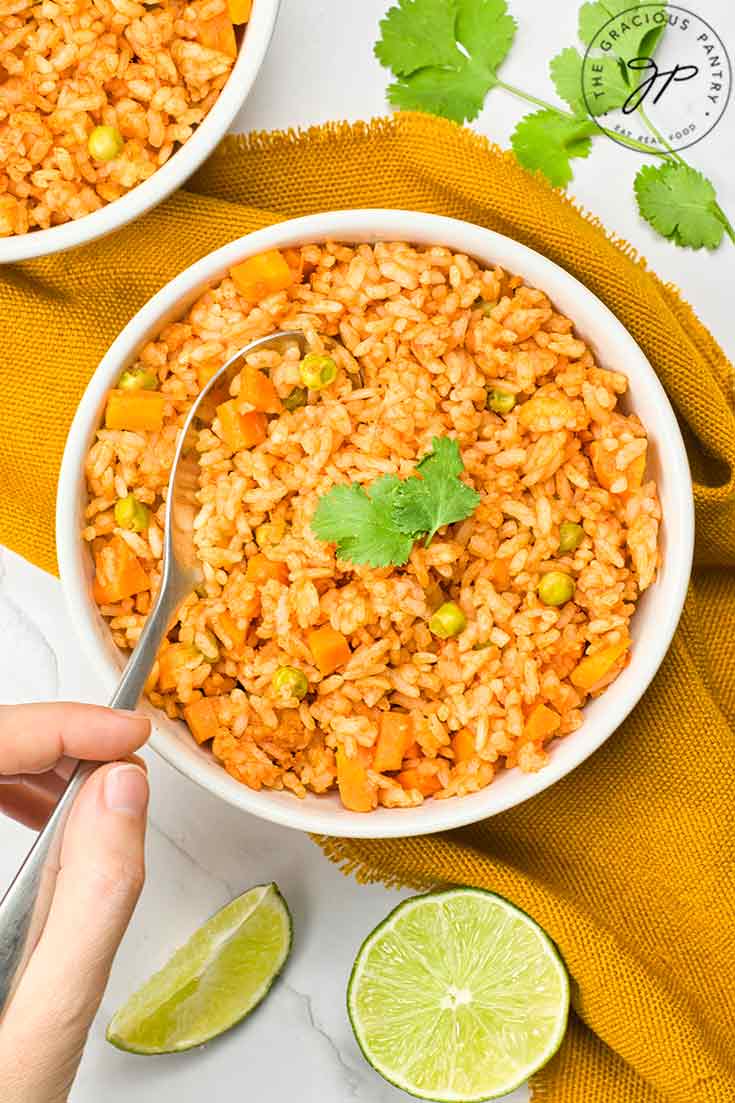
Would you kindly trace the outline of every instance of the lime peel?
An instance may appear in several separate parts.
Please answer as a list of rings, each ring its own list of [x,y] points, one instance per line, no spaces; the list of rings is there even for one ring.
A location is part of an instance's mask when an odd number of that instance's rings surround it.
[[[442,1103],[475,1103],[505,1095],[521,1085],[553,1056],[565,1035],[569,1006],[569,978],[554,943],[530,917],[499,895],[480,889],[460,887],[405,900],[365,940],[356,959],[348,987],[347,1008],[356,1039],[367,1061],[385,1079],[413,1096]]]
[[[201,1045],[229,1029],[244,1018],[266,995],[289,955],[292,942],[292,923],[288,908],[275,883],[252,888],[219,910],[174,954],[164,967],[144,984],[113,1017],[107,1030],[106,1039],[119,1049],[145,1055],[178,1052]]]

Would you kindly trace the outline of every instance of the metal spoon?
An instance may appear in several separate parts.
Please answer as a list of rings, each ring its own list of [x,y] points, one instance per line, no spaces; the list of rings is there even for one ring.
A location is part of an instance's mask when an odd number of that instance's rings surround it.
[[[209,423],[202,415],[213,406],[207,399],[216,392],[228,398],[230,384],[242,367],[241,358],[257,349],[272,348],[282,351],[289,344],[296,342],[302,355],[309,351],[306,339],[301,331],[282,331],[251,341],[228,359],[207,384],[189,410],[179,437],[170,475],[166,503],[161,582],[156,599],[110,703],[113,708],[128,710],[135,709],[163,639],[180,604],[203,579],[193,537],[193,523],[199,508],[196,499],[199,471],[199,457],[195,446],[199,428]],[[100,764],[79,761],[53,812],[0,903],[0,1017],[10,999],[42,932],[51,905],[58,869],[63,831],[73,802],[86,779]]]

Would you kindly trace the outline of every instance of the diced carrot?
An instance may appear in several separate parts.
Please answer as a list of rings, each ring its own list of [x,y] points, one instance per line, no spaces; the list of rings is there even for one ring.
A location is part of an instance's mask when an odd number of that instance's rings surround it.
[[[600,485],[609,490],[623,476],[626,480],[626,491],[634,490],[640,487],[645,472],[646,462],[646,453],[644,452],[634,460],[624,469],[618,469],[616,462],[617,451],[607,451],[602,442],[596,441],[590,445],[590,456],[594,470]]]
[[[160,392],[141,389],[131,390],[113,389],[108,395],[105,417],[105,424],[107,429],[136,431],[147,430],[158,430],[162,427],[166,400],[166,396]]]
[[[228,12],[231,22],[236,25],[241,25],[248,22],[250,18],[252,9],[252,0],[228,0]]]
[[[572,684],[589,693],[601,679],[608,675],[620,658],[624,655],[630,644],[630,640],[625,640],[617,644],[612,645],[582,659],[571,673],[570,678]]]
[[[234,451],[239,451],[253,447],[261,443],[266,439],[267,431],[267,417],[261,412],[255,410],[242,414],[238,411],[238,400],[232,399],[217,406],[216,413],[220,423],[220,432],[223,440]]]
[[[270,250],[264,253],[251,257],[230,269],[230,275],[241,295],[248,301],[254,303],[271,294],[289,288],[294,281],[294,274],[280,250]]]
[[[198,364],[196,369],[198,382],[200,389],[203,389],[210,380],[216,373],[222,365],[220,361],[216,359],[211,359]]]
[[[279,413],[282,408],[282,403],[271,380],[265,373],[250,365],[246,365],[240,375],[240,392],[239,399],[248,403],[256,410],[268,413]]]
[[[214,738],[219,730],[219,724],[216,709],[212,698],[203,697],[193,702],[184,708],[184,716],[195,740],[200,745]]]
[[[506,590],[510,584],[510,562],[508,558],[494,559],[491,570],[491,577],[494,584],[498,590]]]
[[[526,719],[522,736],[522,743],[541,742],[551,737],[557,731],[561,724],[561,718],[555,711],[539,701],[532,709]]]
[[[217,51],[233,58],[237,57],[237,45],[232,20],[227,12],[222,12],[214,17],[199,24],[200,32],[199,36],[201,44],[206,47]]]
[[[421,754],[421,748],[417,741],[413,741],[406,747],[404,754],[404,759],[409,759],[418,758]]]
[[[268,420],[266,415],[262,412],[257,410],[253,410],[240,415],[242,437],[245,441],[245,448],[251,448],[266,441]]]
[[[349,758],[342,747],[338,747],[336,755],[338,789],[343,805],[351,811],[364,812],[371,812],[377,806],[377,788],[368,776],[367,768],[359,756]]]
[[[647,456],[645,451],[629,464],[625,472],[629,490],[633,490],[637,489],[641,486],[645,472]]]
[[[467,728],[462,728],[456,733],[452,739],[452,746],[455,762],[464,762],[474,757],[476,753],[474,734]]]
[[[159,657],[159,673],[158,682],[161,692],[168,692],[176,689],[179,673],[187,666],[193,667],[202,657],[200,652],[192,644],[174,643],[160,652]]]
[[[220,423],[220,434],[227,445],[235,451],[245,448],[240,419],[240,414],[237,408],[237,403],[236,399],[231,399],[217,406],[216,415]]]
[[[116,534],[100,548],[95,557],[96,574],[94,584],[94,595],[96,602],[100,605],[114,604],[134,595],[150,589],[150,581],[146,572],[137,557],[124,539]]]
[[[403,788],[407,790],[416,789],[424,796],[430,796],[443,788],[437,776],[431,773],[426,773],[415,767],[404,770],[397,775],[397,779]]]
[[[304,263],[302,254],[300,249],[294,248],[288,248],[283,250],[284,258],[294,274],[294,282],[297,283],[301,281],[304,268]]]
[[[413,724],[411,715],[392,711],[381,713],[380,720],[380,727],[373,764],[375,771],[381,773],[387,771],[400,770],[408,747],[413,740]]]
[[[316,665],[323,676],[327,676],[349,660],[351,653],[346,637],[341,633],[335,630],[330,626],[326,625],[307,633],[307,642],[312,654]]]
[[[219,614],[212,622],[212,626],[215,633],[224,644],[235,652],[239,651],[244,644],[247,634],[246,629],[240,627],[231,615],[226,611]],[[260,603],[258,595],[243,613],[243,616],[251,617],[257,614]]]
[[[285,585],[288,581],[288,568],[284,562],[271,560],[263,553],[256,553],[248,559],[245,576],[246,580],[260,586],[273,578]]]

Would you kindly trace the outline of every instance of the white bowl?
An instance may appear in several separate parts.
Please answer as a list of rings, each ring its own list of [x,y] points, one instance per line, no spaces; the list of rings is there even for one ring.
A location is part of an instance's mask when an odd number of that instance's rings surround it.
[[[115,686],[124,662],[91,596],[92,560],[80,537],[86,495],[83,473],[84,459],[99,423],[108,390],[144,343],[170,320],[179,317],[204,288],[221,278],[235,261],[267,249],[329,239],[346,241],[405,240],[421,244],[441,243],[487,264],[498,264],[546,292],[559,310],[570,316],[602,365],[626,372],[630,382],[630,405],[641,417],[649,433],[652,474],[657,480],[664,517],[663,565],[656,583],[643,595],[632,623],[632,661],[605,693],[585,707],[583,727],[553,744],[548,765],[535,775],[508,770],[480,793],[400,810],[379,809],[368,815],[345,810],[334,795],[296,798],[292,794],[251,790],[231,778],[206,749],[197,746],[183,723],[174,722],[150,706],[145,706],[155,723],[151,743],[166,761],[228,803],[268,820],[299,829],[336,836],[393,837],[434,832],[480,820],[512,807],[545,789],[581,763],[611,735],[635,705],[656,672],[668,648],[681,613],[691,567],[694,526],[690,473],[677,421],[657,377],[637,344],[608,308],[570,274],[536,252],[504,236],[461,221],[417,212],[358,210],[319,214],[280,223],[232,242],[194,264],[159,291],[123,329],[99,365],[83,397],[70,430],[61,470],[57,507],[57,547],[61,578],[70,613],[84,648],[97,667],[110,694]]]
[[[187,180],[216,147],[247,98],[265,56],[277,18],[280,0],[255,0],[251,17],[246,27],[234,66],[215,103],[190,138],[153,175],[120,198],[81,218],[49,228],[0,239],[0,264],[38,257],[79,246],[118,229],[158,204]]]

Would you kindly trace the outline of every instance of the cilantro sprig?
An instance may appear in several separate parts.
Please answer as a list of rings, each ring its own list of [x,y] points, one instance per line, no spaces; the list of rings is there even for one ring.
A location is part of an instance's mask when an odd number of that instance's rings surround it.
[[[335,543],[338,558],[375,567],[404,564],[408,560],[415,540],[425,535],[427,546],[440,527],[466,519],[479,504],[480,495],[459,478],[464,466],[457,441],[447,437],[434,437],[430,452],[418,462],[415,474],[403,480],[394,475],[382,476],[366,488],[357,483],[335,485],[320,499],[310,526],[319,539]]]
[[[402,483],[396,475],[386,475],[373,482],[368,490],[356,483],[333,486],[320,500],[311,523],[312,530],[320,540],[336,542],[336,553],[339,558],[377,567],[406,563],[414,544],[414,537],[398,528],[393,518],[393,505],[396,492]]]
[[[396,77],[386,93],[392,106],[438,114],[462,123],[477,117],[489,92],[497,86],[527,101],[537,109],[519,121],[511,140],[514,152],[523,166],[543,173],[554,186],[565,186],[573,178],[573,161],[590,155],[593,137],[607,132],[601,120],[606,113],[624,105],[637,85],[627,64],[633,57],[652,56],[665,29],[664,21],[651,26],[651,5],[645,0],[592,0],[580,6],[578,32],[581,42],[589,47],[604,24],[618,14],[645,3],[648,17],[632,27],[613,53],[594,60],[599,79],[594,104],[586,103],[582,91],[583,56],[576,46],[568,46],[550,61],[550,76],[557,92],[569,109],[545,101],[500,79],[499,70],[513,43],[517,25],[504,0],[398,0],[380,23],[381,36],[375,47],[376,57]],[[657,232],[682,247],[715,249],[726,233],[735,243],[735,230],[718,202],[714,186],[667,144],[638,105],[639,121],[664,148],[657,149],[616,131],[614,136],[619,143],[661,159],[661,165],[646,165],[639,171],[634,184],[640,214]],[[667,0],[656,5],[663,12]]]
[[[376,56],[386,68],[391,68],[398,80],[387,90],[389,99],[397,108],[422,110],[445,116],[459,122],[475,118],[482,107],[486,94],[498,81],[496,70],[511,47],[517,23],[507,12],[505,0],[463,0],[459,3],[442,0],[400,0],[381,23],[382,37],[375,47]]]

